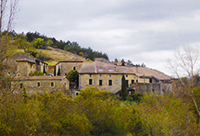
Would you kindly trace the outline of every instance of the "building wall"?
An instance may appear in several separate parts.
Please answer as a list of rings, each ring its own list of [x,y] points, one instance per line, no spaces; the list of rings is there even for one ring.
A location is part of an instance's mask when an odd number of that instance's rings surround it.
[[[79,74],[79,85],[80,89],[83,89],[87,87],[88,86],[94,86],[101,90],[106,90],[113,93],[116,93],[121,90],[122,74]],[[128,80],[128,87],[131,87],[132,81],[133,79],[135,84],[137,79],[138,83],[144,84],[142,83],[149,83],[149,79],[145,78],[140,78],[134,74],[125,74],[125,79]],[[89,80],[92,79],[92,85],[89,84]],[[99,80],[102,80],[102,85],[99,85]],[[109,80],[112,80],[112,85],[109,85]]]
[[[128,86],[130,87],[132,83],[132,80],[134,80],[134,83],[149,83],[149,79],[147,78],[141,78],[137,76],[134,74],[124,74],[126,80],[128,80]]]
[[[169,92],[173,91],[172,90],[172,84],[170,83],[164,83],[160,82],[158,83],[144,83],[146,84],[142,83],[138,83],[131,87],[135,90],[135,91],[143,93],[146,92],[150,92],[158,94],[163,94]]]
[[[69,89],[69,83],[67,79],[66,78],[64,79],[58,79],[60,80],[56,79],[47,80],[43,79],[32,80],[14,81],[12,83],[12,89],[14,89],[14,92],[20,92],[22,91],[21,84],[22,82],[26,88],[27,92],[27,93],[31,94],[29,93],[36,93],[53,92],[60,91],[67,92]]]
[[[68,71],[75,70],[73,69],[80,71],[81,65],[82,67],[82,62],[61,62],[60,64],[60,68],[61,76],[63,76],[68,73],[70,72]]]
[[[122,75],[120,74],[80,74],[79,77],[79,85],[80,89],[84,89],[88,86],[89,86],[94,86],[101,90],[106,90],[110,92],[114,93],[118,92],[121,88],[121,81]],[[99,80],[102,80],[102,86],[99,85]],[[109,85],[109,80],[112,80],[112,85]],[[90,79],[92,79],[92,84],[90,85],[89,82]]]
[[[55,66],[48,66],[48,70],[46,70],[48,75],[48,73],[53,73],[54,75]]]

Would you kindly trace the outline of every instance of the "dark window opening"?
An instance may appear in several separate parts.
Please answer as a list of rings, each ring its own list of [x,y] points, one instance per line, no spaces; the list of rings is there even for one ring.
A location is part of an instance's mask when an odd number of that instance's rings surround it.
[[[128,75],[125,76],[128,77]]]
[[[92,79],[89,79],[89,85],[92,85]]]
[[[152,83],[152,78],[150,78],[149,81],[149,83]]]
[[[41,85],[41,83],[39,82],[37,82],[37,86],[40,87]]]
[[[99,85],[102,86],[102,80],[99,80]]]
[[[76,70],[76,67],[74,67],[73,70]]]
[[[90,78],[92,75],[93,74],[90,74]]]
[[[138,83],[138,80],[136,80],[136,83]]]
[[[54,82],[51,82],[51,87],[54,87]]]
[[[131,80],[131,83],[134,84],[134,80]]]
[[[109,86],[112,86],[112,80],[109,80]]]
[[[23,84],[21,82],[20,84],[20,89],[22,89],[23,88]]]
[[[111,75],[108,76],[111,77]]]

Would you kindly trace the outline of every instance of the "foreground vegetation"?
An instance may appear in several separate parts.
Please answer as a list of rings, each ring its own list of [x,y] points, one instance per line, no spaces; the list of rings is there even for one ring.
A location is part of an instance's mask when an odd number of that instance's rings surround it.
[[[21,95],[12,94],[4,96],[1,96],[0,113],[0,134],[3,135],[121,135],[143,135],[185,135],[199,135],[197,119],[194,114],[192,106],[187,102],[183,102],[183,100],[175,97],[171,94],[165,95],[164,96],[153,94],[145,94],[141,100],[141,101],[134,102],[130,105],[126,104],[117,97],[105,91],[98,90],[97,88],[89,87],[81,91],[82,94],[73,99],[71,96],[66,95],[61,92],[53,93],[36,94],[28,95],[25,92]]]

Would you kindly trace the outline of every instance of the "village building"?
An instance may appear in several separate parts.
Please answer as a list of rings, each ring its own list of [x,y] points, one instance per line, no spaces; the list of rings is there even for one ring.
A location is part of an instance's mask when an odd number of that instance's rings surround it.
[[[65,76],[20,76],[22,77],[18,77],[14,78],[13,82],[12,83],[12,90],[16,93],[22,92],[23,86],[26,88],[28,94],[35,93],[53,92],[64,91],[62,92],[68,93],[69,87],[69,83]]]
[[[130,95],[136,92],[151,92],[159,94],[163,94],[163,93],[172,91],[172,82],[171,77],[166,75],[158,70],[152,69],[146,67],[134,66],[120,66],[110,63],[104,59],[98,58],[94,62],[92,61],[86,62],[84,58],[80,57],[77,57],[58,62],[55,67],[55,76],[28,76],[32,73],[39,71],[46,72],[48,69],[48,65],[37,59],[33,57],[23,53],[19,53],[13,56],[13,58],[16,61],[17,65],[18,76],[15,79],[12,84],[13,88],[16,84],[18,90],[22,89],[22,82],[29,93],[36,92],[40,93],[46,91],[50,92],[70,90],[71,89],[77,91],[81,89],[85,89],[88,86],[94,86],[102,90],[106,90],[109,92],[116,94],[121,90],[122,82],[122,76],[124,75],[126,82],[126,86],[128,91]],[[77,70],[79,73],[79,80],[75,88],[70,88],[71,86],[65,76],[72,70]]]
[[[73,58],[71,59],[66,60],[62,61],[59,61],[56,65],[56,76],[61,75],[68,75],[66,74],[70,72],[68,71],[74,70],[78,70],[79,72],[84,61],[84,59],[82,58]]]
[[[145,67],[134,67],[119,66],[111,64],[98,61],[96,61],[92,63],[83,63],[80,71],[79,72],[79,88],[82,89],[86,88],[88,86],[94,86],[102,90],[108,90],[108,91],[113,93],[117,93],[121,90],[122,76],[123,75],[125,76],[127,89],[131,90],[132,91],[144,92],[148,91],[153,92],[158,94],[162,94],[166,92],[172,91],[171,77],[166,75],[163,73],[156,70]]]
[[[17,75],[15,76],[28,76],[33,73],[37,71],[43,71],[41,72],[46,73],[48,70],[48,64],[45,63],[38,59],[24,53],[20,52],[21,53],[18,53],[12,56],[11,59],[15,61],[17,66],[16,73]],[[8,74],[10,74],[9,72]]]

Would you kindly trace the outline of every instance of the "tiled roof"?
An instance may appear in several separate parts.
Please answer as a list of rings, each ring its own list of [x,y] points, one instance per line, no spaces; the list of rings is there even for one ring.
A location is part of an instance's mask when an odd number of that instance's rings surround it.
[[[148,68],[146,67],[134,67],[118,66],[111,64],[101,62],[97,61],[96,61],[92,63],[83,63],[82,68],[81,66],[80,74],[87,73],[101,73],[124,74],[134,74],[141,77],[152,77],[156,78],[160,80],[170,80],[171,78],[170,76],[166,75],[163,73],[157,70]]]
[[[86,63],[83,63],[80,70],[80,73],[95,73],[95,63],[94,62],[90,63],[92,62],[88,63],[90,62]]]
[[[39,60],[38,59],[24,53],[20,52],[12,56],[12,60],[13,59],[16,61],[26,61],[30,62],[35,63],[36,60],[41,61]]]
[[[20,76],[22,77],[17,77],[13,79],[15,80],[61,80],[65,78],[65,76]]]
[[[171,77],[157,70],[146,67],[131,67],[133,71],[141,76],[148,77],[154,77],[161,80],[169,80],[173,77]]]

